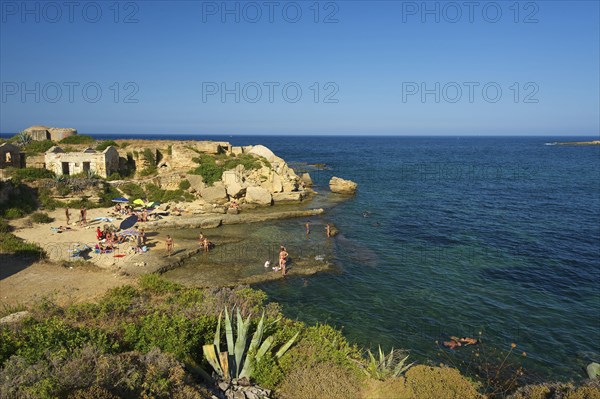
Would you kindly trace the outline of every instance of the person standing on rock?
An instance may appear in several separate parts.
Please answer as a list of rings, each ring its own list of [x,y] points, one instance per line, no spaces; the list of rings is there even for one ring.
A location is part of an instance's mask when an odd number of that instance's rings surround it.
[[[66,224],[69,225],[70,223],[70,212],[68,207],[66,208],[65,208]]]
[[[286,267],[287,259],[289,255],[284,246],[280,246],[279,261],[279,267],[282,271],[282,275],[286,275]]]
[[[306,222],[305,224],[306,232],[307,237],[310,233],[310,222]]]
[[[173,251],[174,244],[173,240],[170,235],[167,235],[166,238],[166,247],[168,256],[172,256],[171,255]]]
[[[326,226],[326,234],[328,238],[331,237],[331,227],[329,223]]]

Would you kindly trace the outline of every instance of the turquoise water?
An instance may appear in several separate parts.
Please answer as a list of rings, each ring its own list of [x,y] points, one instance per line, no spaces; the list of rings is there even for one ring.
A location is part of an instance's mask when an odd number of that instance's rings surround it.
[[[434,341],[449,335],[479,335],[501,348],[508,348],[513,341],[528,354],[524,365],[542,376],[562,379],[579,378],[586,363],[600,360],[600,146],[553,146],[544,144],[562,139],[531,137],[477,138],[235,137],[226,139],[235,144],[263,143],[289,162],[326,163],[328,168],[312,172],[318,190],[324,191],[331,175],[352,179],[360,185],[356,196],[330,207],[324,216],[314,219],[313,240],[322,244],[342,271],[308,278],[292,278],[261,285],[271,298],[282,304],[286,315],[311,323],[326,322],[342,327],[348,337],[359,344],[410,349],[416,358],[433,357],[437,348]],[[270,224],[279,240],[295,241],[303,221],[293,220]],[[321,237],[324,223],[332,221],[343,234],[328,242]]]

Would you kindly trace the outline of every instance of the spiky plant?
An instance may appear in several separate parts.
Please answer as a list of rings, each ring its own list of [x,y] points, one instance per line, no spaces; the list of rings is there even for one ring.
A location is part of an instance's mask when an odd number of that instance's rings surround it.
[[[369,349],[368,352],[368,356],[369,356],[367,368],[364,370],[367,375],[378,379],[383,380],[389,377],[398,377],[407,371],[414,363],[406,364],[406,362],[409,356],[402,357],[401,355],[402,351],[391,349],[390,354],[386,356],[379,345],[378,350],[379,357],[377,359]]]
[[[264,325],[264,311],[248,347],[247,342],[248,332],[250,325],[250,316],[244,321],[238,308],[237,311],[237,321],[236,330],[237,336],[234,342],[234,332],[232,322],[226,307],[224,320],[227,345],[227,351],[220,350],[222,312],[219,316],[218,324],[213,343],[209,344],[203,346],[203,352],[205,357],[220,378],[226,379],[233,378],[251,378],[254,365],[261,359],[272,346],[275,338],[271,335],[263,341]],[[295,341],[299,333],[296,333],[290,340],[277,351],[275,355],[277,359],[281,358]]]
[[[27,145],[27,144],[31,143],[32,139],[32,136],[28,133],[24,131],[21,131],[15,135],[15,143],[20,146],[22,147]]]

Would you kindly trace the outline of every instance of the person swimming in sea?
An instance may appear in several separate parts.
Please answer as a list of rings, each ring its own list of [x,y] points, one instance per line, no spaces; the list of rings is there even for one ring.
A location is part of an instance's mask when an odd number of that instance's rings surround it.
[[[478,344],[480,341],[474,338],[468,337],[463,337],[459,338],[455,336],[449,336],[450,340],[448,341],[444,341],[442,345],[450,349],[454,349],[457,347],[465,346]]]

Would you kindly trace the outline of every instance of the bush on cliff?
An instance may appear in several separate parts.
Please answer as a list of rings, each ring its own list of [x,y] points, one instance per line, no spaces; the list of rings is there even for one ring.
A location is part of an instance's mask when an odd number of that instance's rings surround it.
[[[19,169],[15,169],[10,172],[12,178],[18,181],[33,181],[38,179],[49,178],[55,178],[55,174],[51,171],[46,169],[40,168],[21,168]]]
[[[23,146],[24,152],[28,155],[32,155],[44,153],[49,149],[56,144],[54,141],[48,140],[42,140],[40,141],[31,141]]]
[[[277,398],[378,398],[383,396],[365,395],[364,383],[367,378],[362,371],[364,360],[358,347],[349,343],[338,330],[327,325],[307,326],[303,323],[281,317],[279,305],[266,303],[266,293],[245,287],[214,289],[186,288],[157,276],[145,276],[140,281],[139,288],[124,286],[109,290],[97,303],[76,304],[64,307],[45,301],[32,308],[30,318],[15,326],[0,326],[0,397],[12,398],[29,397],[91,397],[95,395],[125,397],[188,398],[207,397],[207,391],[194,384],[190,370],[197,370],[197,363],[208,371],[211,367],[203,360],[202,345],[213,341],[218,316],[224,306],[239,308],[244,318],[251,315],[254,325],[264,310],[267,321],[265,335],[274,335],[273,347],[279,347],[296,333],[301,332],[295,344],[278,360],[272,354],[266,355],[257,365],[253,374],[257,383],[275,390]],[[461,398],[474,398],[475,388],[455,370],[451,376],[433,370],[414,367],[406,373],[406,381],[397,379],[391,384],[401,383],[402,392],[408,392],[416,396],[397,396],[406,398],[451,397],[445,393],[462,394]]]
[[[103,141],[96,146],[96,150],[99,151],[103,151],[110,146],[112,146],[116,148],[119,148],[119,144],[112,140],[105,140],[107,141]]]
[[[60,141],[60,144],[90,144],[94,142],[95,140],[94,138],[88,135],[76,134],[78,135],[74,135],[68,136],[64,138]]]

